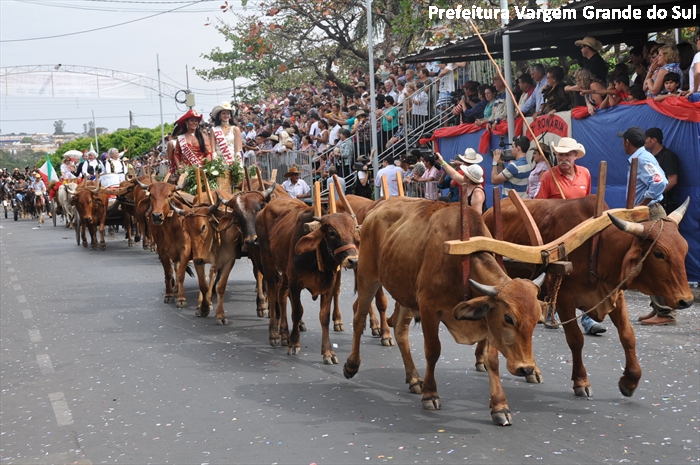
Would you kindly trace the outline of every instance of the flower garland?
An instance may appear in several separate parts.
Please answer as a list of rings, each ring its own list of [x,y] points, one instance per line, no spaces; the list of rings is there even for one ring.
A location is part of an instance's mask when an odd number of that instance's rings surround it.
[[[218,178],[226,176],[226,171],[230,173],[232,185],[237,185],[242,176],[242,169],[239,163],[235,162],[228,166],[222,158],[216,158],[212,160],[205,160],[201,170],[205,173],[207,181],[211,190],[219,188]],[[189,194],[196,195],[197,186],[196,183],[196,167],[192,166],[188,166],[185,171],[186,176],[185,189]]]

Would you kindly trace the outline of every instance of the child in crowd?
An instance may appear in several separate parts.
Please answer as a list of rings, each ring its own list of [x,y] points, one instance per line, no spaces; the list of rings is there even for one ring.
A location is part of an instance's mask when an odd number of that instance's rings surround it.
[[[674,72],[668,72],[664,77],[664,90],[661,95],[659,95],[654,99],[657,101],[661,101],[669,97],[680,97],[680,75]]]
[[[627,74],[618,73],[613,79],[612,82],[613,86],[608,88],[606,92],[608,94],[601,104],[600,107],[601,109],[615,106],[622,102],[630,102],[629,85],[629,78]]]

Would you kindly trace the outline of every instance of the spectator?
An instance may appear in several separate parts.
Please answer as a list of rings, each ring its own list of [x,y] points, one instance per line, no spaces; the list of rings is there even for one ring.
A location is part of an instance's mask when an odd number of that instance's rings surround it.
[[[394,102],[398,101],[398,94],[394,88],[394,82],[388,79],[384,82],[385,90],[385,96],[391,96]]]
[[[486,86],[484,90],[484,96],[487,103],[484,107],[483,114],[483,118],[476,119],[475,124],[479,126],[483,125],[488,123],[492,116],[493,112],[493,105],[496,98],[496,88],[493,86]]]
[[[477,120],[484,119],[484,112],[489,102],[486,96],[486,91],[491,86],[484,85],[479,86],[477,91],[479,100],[477,103],[473,103],[470,99],[463,98],[462,103],[467,108],[463,113],[462,118],[462,122],[467,123],[475,123]],[[492,89],[492,92],[495,96],[495,89]]]
[[[558,66],[552,66],[547,71],[547,85],[543,90],[544,104],[536,114],[537,116],[547,114],[551,115],[559,111],[565,111],[571,109],[571,102],[565,90],[565,87],[562,81],[564,76],[563,69]]]
[[[337,160],[336,164],[339,168],[342,176],[346,176],[350,174],[350,167],[352,163],[354,154],[354,145],[352,140],[350,139],[351,135],[350,131],[346,129],[342,129],[340,132],[340,139],[334,150],[337,150],[336,160]]]
[[[655,97],[661,93],[664,85],[664,77],[667,73],[672,72],[676,73],[680,76],[682,73],[678,61],[678,54],[676,50],[670,46],[664,46],[658,49],[658,53],[652,62],[644,82],[644,89],[649,97]]]
[[[328,124],[326,121],[319,119],[317,123],[318,126],[317,135],[315,136],[312,135],[312,138],[315,142],[317,155],[324,152],[328,146],[329,137]]]
[[[533,152],[533,159],[535,163],[535,166],[528,177],[527,197],[533,200],[539,192],[541,175],[549,169],[548,164],[545,157],[539,149],[535,148]]]
[[[378,114],[377,116],[381,118],[382,137],[380,142],[383,146],[391,138],[398,128],[398,110],[394,105],[394,100],[391,95],[387,95],[384,100],[384,110],[377,110]]]
[[[613,93],[608,92],[608,93],[599,108],[602,109],[615,106],[622,102],[631,102],[629,79],[627,75],[623,74],[617,74],[614,79],[614,84]],[[644,95],[642,91],[642,98]]]
[[[695,38],[698,51],[694,56],[689,69],[689,89],[684,94],[687,99],[691,102],[700,102],[700,29],[696,31]]]
[[[541,108],[544,102],[544,96],[542,92],[547,83],[545,69],[542,64],[536,63],[530,69],[531,74],[535,84],[535,88],[529,99],[526,102],[521,108],[524,114],[533,114]]]
[[[655,101],[662,101],[668,97],[677,97],[681,96],[680,88],[680,84],[681,78],[677,73],[673,72],[668,72],[664,77],[664,91],[659,95],[655,97]]]
[[[682,72],[681,77],[682,85],[680,90],[687,91],[689,87],[690,68],[694,58],[695,51],[690,43],[686,42],[681,42],[676,46],[679,58],[679,66]]]
[[[586,106],[590,115],[594,115],[596,107],[600,106],[603,100],[606,89],[604,85],[587,69],[581,69],[575,72],[575,86],[565,86],[565,91],[570,92],[576,92],[574,99],[574,106]]]
[[[372,195],[372,185],[369,176],[369,168],[367,164],[369,160],[364,156],[360,156],[354,165],[356,177],[355,188],[355,195],[369,199]]]
[[[580,47],[582,56],[584,57],[584,63],[582,67],[588,70],[601,82],[605,82],[608,72],[608,65],[599,53],[603,46],[601,42],[592,37],[588,36],[580,40],[575,41],[575,45]]]
[[[383,167],[377,172],[374,183],[376,187],[381,188],[381,196],[384,196],[382,185],[382,177],[386,177],[387,184],[388,186],[389,196],[398,196],[399,193],[398,188],[398,182],[396,174],[400,172],[403,176],[403,171],[400,166],[401,162],[401,159],[396,159],[393,164],[389,165],[389,158],[385,158],[383,161]]]
[[[371,144],[372,130],[371,123],[365,112],[362,110],[358,110],[356,114],[357,122],[351,132],[353,134],[357,134],[359,141],[359,151],[360,155],[365,155],[369,153],[371,148]]]
[[[425,198],[431,200],[438,200],[438,194],[437,183],[439,176],[439,172],[435,165],[436,165],[436,159],[431,156],[424,157],[425,171],[419,178],[414,175],[413,177],[408,179],[408,182],[424,183],[425,187]]]
[[[631,80],[632,84],[636,84],[642,86],[647,72],[647,64],[644,59],[642,49],[639,47],[635,47],[630,50],[630,59],[632,64],[635,68],[635,71],[633,75]]]
[[[527,187],[529,174],[534,167],[534,163],[527,159],[526,153],[529,150],[530,142],[528,138],[524,136],[514,137],[511,150],[515,160],[504,167],[504,163],[501,161],[503,153],[500,149],[493,151],[493,157],[491,177],[492,184],[497,185],[503,184],[502,198],[507,198],[510,190],[515,190],[521,198],[527,198]]]
[[[289,195],[293,198],[302,199],[311,197],[311,190],[307,183],[302,179],[300,179],[300,171],[296,166],[292,166],[283,176],[288,179],[282,183],[282,186]]]
[[[533,94],[535,90],[534,82],[530,74],[523,74],[517,78],[518,86],[521,92],[522,92],[518,103],[518,106],[522,109],[526,104]],[[530,116],[535,111],[531,109],[527,113],[523,111],[524,116]]]
[[[455,90],[455,86],[454,69],[465,66],[466,62],[462,63],[452,63],[448,64],[440,63],[439,65],[440,71],[436,77],[440,80],[439,85],[439,96],[436,105],[437,111],[441,112],[448,108],[451,104],[452,94]]]
[[[328,177],[326,181],[326,189],[330,189],[330,185],[333,184],[336,190],[335,195],[336,200],[340,199],[338,192],[338,186],[336,186],[333,177],[334,175],[338,175],[338,172],[335,166],[330,166],[328,172]],[[338,176],[338,179],[340,188],[345,195],[346,192],[346,184],[345,180],[342,176]]]

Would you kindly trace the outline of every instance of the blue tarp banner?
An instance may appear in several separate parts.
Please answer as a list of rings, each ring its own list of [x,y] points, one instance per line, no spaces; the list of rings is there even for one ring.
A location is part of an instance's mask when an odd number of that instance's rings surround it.
[[[682,121],[660,114],[645,104],[633,106],[618,106],[610,109],[599,111],[591,117],[572,121],[572,136],[586,148],[586,156],[576,162],[580,165],[587,167],[591,174],[594,194],[596,189],[600,161],[604,160],[608,162],[606,194],[605,199],[610,208],[620,208],[625,206],[628,167],[627,156],[623,151],[622,142],[615,134],[632,126],[639,126],[645,130],[654,127],[660,128],[664,135],[663,144],[678,155],[680,168],[676,197],[678,205],[690,196],[690,205],[680,226],[680,232],[688,242],[689,250],[686,260],[686,268],[689,281],[700,282],[700,123]],[[457,153],[463,153],[466,148],[471,147],[478,151],[482,131],[455,137],[439,139],[439,150],[446,160],[451,160]],[[481,154],[485,157],[481,165],[485,172],[487,202],[488,206],[493,206],[492,187],[490,182],[491,160],[490,154]],[[494,135],[491,139],[491,149],[498,148],[500,137]]]

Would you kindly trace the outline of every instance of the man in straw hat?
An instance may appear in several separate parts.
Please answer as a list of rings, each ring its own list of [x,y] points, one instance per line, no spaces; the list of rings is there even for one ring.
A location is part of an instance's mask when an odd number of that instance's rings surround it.
[[[602,43],[593,37],[587,36],[582,39],[575,41],[575,45],[580,47],[582,55],[585,58],[583,67],[591,72],[596,78],[602,82],[606,82],[608,71],[608,65],[600,55],[599,52],[603,47]]]
[[[311,197],[311,190],[308,184],[304,180],[299,178],[301,173],[296,166],[292,166],[283,176],[288,179],[282,183],[282,186],[291,197],[294,198],[302,199]]]
[[[556,155],[558,163],[552,170],[543,172],[540,179],[540,188],[535,198],[542,199],[562,198],[560,193],[552,177],[553,172],[559,185],[560,185],[566,199],[580,198],[590,194],[591,190],[591,177],[588,169],[581,166],[576,166],[575,161],[585,156],[585,147],[572,138],[565,137],[560,139],[556,145],[551,144],[551,149]]]
[[[575,161],[586,155],[585,147],[572,138],[565,137],[560,139],[558,144],[550,143],[551,150],[556,154],[558,164],[550,171],[544,171],[540,179],[540,188],[537,194],[536,199],[561,199],[561,195],[552,178],[553,173],[567,199],[581,198],[591,193],[591,177],[587,168],[580,166],[576,166]],[[602,334],[608,330],[584,313],[581,318],[581,323],[586,334],[593,335]],[[555,328],[558,326],[549,324],[547,328]]]

